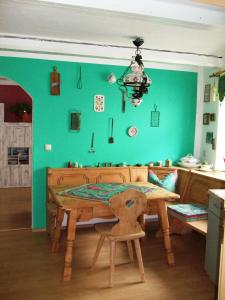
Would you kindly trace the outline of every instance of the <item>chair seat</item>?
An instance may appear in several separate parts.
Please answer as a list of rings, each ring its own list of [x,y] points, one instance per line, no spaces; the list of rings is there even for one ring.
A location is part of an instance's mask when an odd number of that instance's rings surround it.
[[[112,227],[116,224],[114,223],[99,223],[101,224],[96,224],[95,227],[96,231],[108,238],[110,240],[122,241],[125,240],[132,240],[141,238],[145,236],[145,232],[141,230],[140,232],[136,233],[132,233],[124,235],[112,235],[111,233],[112,231]]]

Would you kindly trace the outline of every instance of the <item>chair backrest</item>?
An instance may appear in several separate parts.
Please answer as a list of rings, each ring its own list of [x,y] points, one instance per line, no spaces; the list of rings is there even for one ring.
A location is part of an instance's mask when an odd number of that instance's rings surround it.
[[[145,194],[139,191],[133,189],[129,189],[115,195],[109,200],[110,206],[112,210],[115,215],[119,220],[117,224],[113,226],[111,233],[113,235],[124,235],[138,233],[142,230],[140,225],[137,221],[137,218],[142,214],[145,209],[147,205],[147,199]]]

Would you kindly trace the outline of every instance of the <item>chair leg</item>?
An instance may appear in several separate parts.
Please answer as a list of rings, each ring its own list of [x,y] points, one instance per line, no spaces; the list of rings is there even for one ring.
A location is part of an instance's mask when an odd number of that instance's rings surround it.
[[[130,240],[127,241],[127,246],[130,259],[131,263],[132,262],[134,261],[133,250],[132,245],[132,241]]]
[[[144,282],[145,281],[145,277],[143,263],[141,251],[139,239],[135,239],[134,242],[135,243],[135,247],[137,258],[138,264],[141,280],[142,281]]]
[[[116,246],[116,242],[112,240],[111,242],[110,240],[110,267],[109,282],[109,286],[112,287],[113,287],[114,280],[112,279],[114,279],[115,263],[115,254]]]
[[[93,258],[92,264],[92,268],[93,268],[97,260],[100,253],[100,251],[104,242],[105,238],[105,237],[104,235],[100,235],[100,236],[97,246],[96,251]]]

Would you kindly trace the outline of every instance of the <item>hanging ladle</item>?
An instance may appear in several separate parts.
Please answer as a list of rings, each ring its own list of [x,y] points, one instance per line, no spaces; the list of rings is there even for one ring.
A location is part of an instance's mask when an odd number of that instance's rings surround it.
[[[93,131],[92,135],[91,148],[90,146],[89,153],[95,153],[94,144],[94,133]]]

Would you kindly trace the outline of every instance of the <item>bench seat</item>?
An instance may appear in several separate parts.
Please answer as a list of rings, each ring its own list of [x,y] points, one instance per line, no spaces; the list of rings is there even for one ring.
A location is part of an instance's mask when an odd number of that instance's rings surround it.
[[[176,193],[180,194],[180,203],[185,204],[195,203],[202,204],[208,206],[208,193],[209,189],[225,189],[225,172],[205,172],[194,170],[190,170],[178,167],[166,168],[168,167],[149,167],[161,180],[176,168],[178,172],[178,179],[176,187]],[[183,234],[189,232],[193,229],[205,235],[207,234],[207,219],[203,220],[186,221],[180,219],[173,215],[170,215],[170,211],[168,210],[169,217],[170,221],[170,232]],[[168,202],[168,206],[170,205]]]

